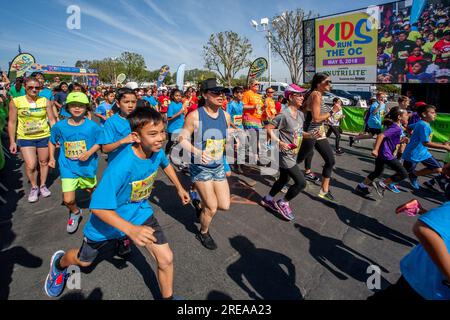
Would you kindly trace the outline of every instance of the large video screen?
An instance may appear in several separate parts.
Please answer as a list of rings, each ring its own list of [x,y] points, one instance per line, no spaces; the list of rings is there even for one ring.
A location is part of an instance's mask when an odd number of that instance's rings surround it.
[[[328,72],[334,83],[449,83],[450,77],[450,0],[406,0],[378,6],[374,6],[351,12],[315,19],[313,28],[311,20],[305,22],[304,29],[309,31],[309,35],[305,37],[305,48],[315,48],[314,53],[304,50],[304,61],[308,62],[305,66],[305,80],[309,79],[314,72]],[[311,61],[315,61],[315,68],[311,68]]]

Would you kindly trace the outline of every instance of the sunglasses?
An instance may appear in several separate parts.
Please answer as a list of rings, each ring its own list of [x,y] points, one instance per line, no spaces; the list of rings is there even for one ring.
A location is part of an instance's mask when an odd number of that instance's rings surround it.
[[[221,90],[209,90],[209,92],[215,95],[226,95],[224,94],[226,93]]]
[[[274,91],[269,91],[266,93],[270,94],[275,92]]]
[[[27,90],[40,90],[40,86],[29,86],[28,85]]]
[[[332,82],[332,80],[328,80],[323,83],[325,84],[331,84]]]

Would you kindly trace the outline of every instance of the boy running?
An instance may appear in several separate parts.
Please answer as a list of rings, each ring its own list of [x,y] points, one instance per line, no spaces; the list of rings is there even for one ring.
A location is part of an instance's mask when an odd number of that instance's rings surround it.
[[[148,202],[159,167],[163,169],[165,173],[175,186],[183,205],[189,203],[189,196],[180,183],[162,148],[166,137],[165,125],[161,114],[151,108],[135,110],[128,118],[132,132],[134,143],[128,146],[117,156],[117,160],[109,164],[102,179],[93,195],[90,207],[93,213],[84,229],[84,240],[80,249],[72,249],[67,252],[57,251],[51,259],[50,270],[45,283],[45,290],[48,296],[57,297],[62,293],[67,276],[67,268],[72,265],[84,267],[90,266],[100,252],[108,243],[113,242],[126,235],[138,246],[145,247],[151,256],[155,258],[158,270],[157,275],[163,299],[173,299],[173,254],[168,244],[165,236],[157,220],[154,216],[152,208]]]
[[[71,114],[70,118],[59,121],[51,128],[51,135],[49,143],[49,152],[50,154],[49,167],[56,168],[55,153],[56,145],[60,144],[60,149],[58,161],[59,165],[62,187],[64,205],[69,209],[69,219],[67,225],[67,231],[70,235],[77,231],[82,215],[82,210],[77,206],[75,195],[77,189],[84,189],[91,195],[97,183],[96,175],[98,164],[98,157],[97,152],[100,148],[97,142],[101,129],[96,123],[91,120],[84,118],[89,104],[89,100],[85,94],[80,92],[74,92],[67,95],[66,106],[67,111]]]

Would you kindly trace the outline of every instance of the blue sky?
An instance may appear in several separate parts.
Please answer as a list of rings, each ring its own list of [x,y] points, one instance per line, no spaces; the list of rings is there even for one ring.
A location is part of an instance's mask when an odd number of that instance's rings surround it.
[[[232,30],[248,38],[253,46],[252,59],[261,56],[267,57],[267,46],[263,33],[254,31],[249,22],[252,18],[258,21],[264,17],[272,17],[284,11],[300,7],[306,11],[312,10],[322,16],[360,8],[375,4],[392,2],[388,0],[383,1],[363,0],[354,1],[316,0],[137,0],[94,1],[53,0],[24,0],[20,1],[2,1],[2,28],[0,28],[0,68],[6,71],[8,63],[17,53],[19,43],[23,52],[29,52],[34,55],[38,63],[45,64],[73,66],[77,60],[96,59],[119,56],[122,51],[138,52],[144,56],[148,69],[153,70],[167,63],[174,72],[180,63],[187,63],[187,69],[203,68],[202,49],[210,34],[222,31]],[[65,26],[69,15],[66,11],[69,5],[78,5],[81,10],[81,30],[70,30]],[[284,82],[290,75],[280,58],[274,56],[272,70],[273,78]]]

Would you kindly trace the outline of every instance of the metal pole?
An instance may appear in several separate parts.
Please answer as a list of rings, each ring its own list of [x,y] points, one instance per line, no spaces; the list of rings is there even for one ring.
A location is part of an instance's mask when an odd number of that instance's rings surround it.
[[[270,30],[268,28],[267,32],[268,38],[268,61],[269,67],[269,88],[271,85],[272,80],[271,57],[271,43],[269,39],[270,34]]]

